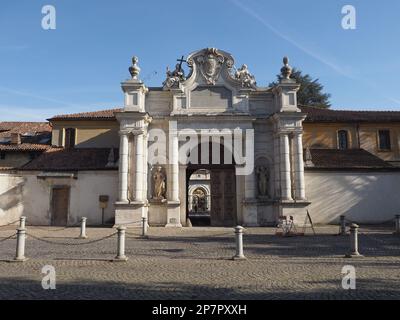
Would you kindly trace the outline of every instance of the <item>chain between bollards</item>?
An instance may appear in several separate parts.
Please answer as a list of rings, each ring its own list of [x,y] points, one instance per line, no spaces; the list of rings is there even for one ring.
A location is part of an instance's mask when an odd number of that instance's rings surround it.
[[[80,234],[78,238],[80,239],[84,239],[88,238],[86,234],[86,223],[87,219],[86,217],[82,217],[81,219]]]
[[[125,235],[126,227],[122,226],[118,226],[117,231],[118,238],[117,245],[117,255],[114,260],[115,261],[121,261],[123,262],[128,260],[128,259],[125,254]]]
[[[242,226],[238,226],[234,228],[235,232],[236,246],[236,252],[235,256],[232,257],[233,260],[244,260],[248,259],[244,256],[243,249],[243,232],[244,228]]]
[[[357,224],[353,223],[350,226],[350,252],[344,256],[347,258],[363,257],[358,251],[358,230],[359,226]]]

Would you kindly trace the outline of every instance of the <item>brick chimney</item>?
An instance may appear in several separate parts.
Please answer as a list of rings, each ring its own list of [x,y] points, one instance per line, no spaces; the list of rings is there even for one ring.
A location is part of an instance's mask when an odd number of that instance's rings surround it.
[[[11,133],[11,144],[17,145],[21,144],[21,137],[20,133],[16,133],[15,132]]]

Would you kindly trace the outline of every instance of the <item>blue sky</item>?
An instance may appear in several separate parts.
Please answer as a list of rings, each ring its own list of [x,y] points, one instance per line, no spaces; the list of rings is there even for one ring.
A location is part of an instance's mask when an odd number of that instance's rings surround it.
[[[319,79],[331,95],[332,108],[343,109],[357,109],[400,110],[399,72],[400,68],[400,0],[346,0],[295,0],[275,1],[265,0],[139,1],[115,0],[111,1],[79,0],[2,0],[0,6],[0,121],[11,120],[41,121],[53,115],[118,107],[124,103],[119,83],[129,77],[128,69],[132,55],[138,55],[141,69],[141,77],[148,86],[160,86],[164,79],[166,66],[173,67],[177,58],[204,47],[216,47],[232,53],[235,58],[236,65],[247,64],[260,86],[265,86],[273,80],[281,67],[283,55],[289,55],[290,64]],[[342,7],[348,3],[356,8],[357,26],[356,30],[345,30],[341,27]],[[48,4],[56,6],[57,30],[42,30],[42,7]]]

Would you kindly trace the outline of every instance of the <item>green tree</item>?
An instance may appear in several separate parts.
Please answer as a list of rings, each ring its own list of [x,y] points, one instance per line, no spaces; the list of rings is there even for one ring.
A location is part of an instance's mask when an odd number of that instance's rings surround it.
[[[331,106],[329,100],[331,96],[329,93],[323,93],[324,86],[319,83],[319,79],[314,79],[308,74],[303,75],[301,70],[293,68],[292,73],[290,78],[294,79],[295,81],[301,85],[297,95],[298,104],[308,106],[323,108],[328,108]],[[277,77],[278,83],[282,79],[282,75],[278,74]],[[268,86],[276,86],[277,82],[273,82]]]

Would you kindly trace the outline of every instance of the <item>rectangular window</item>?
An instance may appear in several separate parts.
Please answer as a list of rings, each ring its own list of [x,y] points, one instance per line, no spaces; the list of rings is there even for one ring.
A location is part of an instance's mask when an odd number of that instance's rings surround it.
[[[65,131],[65,148],[73,148],[75,145],[75,141],[76,129],[74,128],[66,128]]]
[[[6,153],[5,152],[1,152],[0,155],[0,159],[3,160],[6,158]]]
[[[390,135],[390,131],[388,130],[379,130],[378,133],[378,137],[379,149],[382,150],[390,150],[391,148]]]

